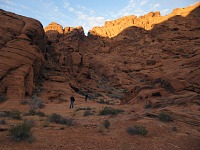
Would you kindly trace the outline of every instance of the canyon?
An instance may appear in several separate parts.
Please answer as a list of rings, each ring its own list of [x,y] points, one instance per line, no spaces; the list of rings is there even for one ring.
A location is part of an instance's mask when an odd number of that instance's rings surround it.
[[[37,20],[1,10],[0,11],[0,18],[1,22],[0,29],[0,96],[6,100],[0,103],[0,111],[19,110],[26,113],[30,108],[26,105],[21,105],[19,101],[31,99],[38,97],[46,104],[45,108],[41,109],[45,114],[58,113],[75,119],[78,125],[74,127],[65,127],[64,131],[56,132],[60,126],[56,124],[51,125],[47,130],[42,128],[38,122],[34,130],[39,140],[31,145],[31,149],[42,148],[46,149],[50,145],[49,141],[55,141],[54,149],[74,148],[79,149],[155,149],[198,149],[200,140],[200,69],[200,3],[184,8],[178,8],[174,10],[169,14],[161,17],[160,12],[151,12],[141,17],[133,16],[127,16],[111,21],[107,21],[104,26],[91,28],[86,37],[83,27],[63,27],[57,23],[53,22],[43,29],[42,24]],[[69,100],[71,95],[74,95],[76,100],[75,107],[90,107],[95,109],[95,115],[103,107],[109,106],[125,110],[125,112],[117,116],[103,116],[93,115],[88,117],[84,117],[79,112],[68,109]],[[127,135],[123,128],[134,124],[145,125],[149,131],[148,137],[131,137]],[[111,123],[111,129],[102,135],[95,132],[99,123],[107,118]],[[174,121],[170,123],[160,123],[156,118],[160,112],[166,112],[170,114]],[[0,148],[7,149],[14,147],[6,137],[6,133],[3,131],[0,141],[1,144]],[[28,148],[28,144],[23,147],[23,144],[15,144],[22,148]],[[65,139],[73,141],[71,145],[64,142]],[[83,101],[86,94],[88,97],[88,102]],[[177,132],[172,131],[173,127],[179,128]],[[34,116],[35,121],[40,122],[39,118]],[[57,140],[52,137],[57,135],[60,135]],[[8,120],[12,124],[16,122],[12,120]],[[46,134],[54,136],[45,137],[45,133]],[[7,124],[5,128],[10,128]],[[148,105],[149,109],[144,107]],[[76,144],[75,137],[78,141]],[[76,132],[75,136],[72,132]],[[88,134],[88,138],[84,136]],[[46,138],[50,140],[45,141]],[[40,134],[41,131],[45,132]]]

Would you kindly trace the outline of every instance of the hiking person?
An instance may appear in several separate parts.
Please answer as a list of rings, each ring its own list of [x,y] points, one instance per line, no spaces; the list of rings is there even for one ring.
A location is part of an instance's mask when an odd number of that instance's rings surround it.
[[[75,99],[74,96],[71,96],[70,99],[70,108],[73,108],[74,107],[74,103]]]
[[[85,97],[85,101],[87,101],[88,95],[86,93]]]

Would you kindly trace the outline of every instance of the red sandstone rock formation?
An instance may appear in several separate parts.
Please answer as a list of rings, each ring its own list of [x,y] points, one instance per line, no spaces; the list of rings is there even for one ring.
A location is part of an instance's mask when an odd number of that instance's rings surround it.
[[[40,69],[43,62],[44,62],[43,53],[45,49],[45,38],[43,28],[40,22],[36,20],[29,18],[17,15],[6,11],[0,10],[0,18],[1,22],[0,27],[0,53],[1,51],[0,58],[0,95],[6,95],[7,98],[13,99],[17,99],[21,100],[27,95],[32,95],[38,76],[40,76]]]
[[[199,41],[199,3],[183,9],[177,9],[167,16],[160,16],[159,12],[152,12],[138,18],[135,16],[124,17],[117,20],[106,22],[104,27],[96,27],[91,30],[88,37],[84,36],[82,27],[78,28],[67,27],[63,29],[61,26],[54,23],[55,27],[51,24],[45,29],[48,36],[51,36],[46,29],[53,29],[58,33],[57,40],[53,40],[51,46],[56,55],[56,66],[64,67],[65,75],[68,76],[65,82],[68,82],[72,88],[79,92],[89,91],[93,98],[100,93],[114,99],[122,99],[126,102],[134,103],[138,101],[151,101],[152,105],[161,105],[163,97],[167,99],[166,103],[177,103],[170,100],[175,98],[178,102],[182,97],[182,101],[190,100],[194,100],[199,97],[200,84],[198,78],[200,73],[199,68],[200,51],[197,44]]]
[[[154,28],[154,25],[159,24],[171,18],[171,17],[178,16],[186,17],[191,11],[197,7],[198,7],[199,4],[196,4],[196,5],[185,8],[178,8],[174,10],[168,15],[164,16],[160,16],[160,12],[151,12],[143,16],[138,17],[133,15],[131,16],[127,16],[111,21],[109,21],[105,22],[105,25],[101,27],[95,27],[91,30],[89,31],[89,35],[95,35],[103,37],[109,37],[109,38],[117,36],[119,34],[128,27],[133,26],[142,28],[146,30],[150,30]]]

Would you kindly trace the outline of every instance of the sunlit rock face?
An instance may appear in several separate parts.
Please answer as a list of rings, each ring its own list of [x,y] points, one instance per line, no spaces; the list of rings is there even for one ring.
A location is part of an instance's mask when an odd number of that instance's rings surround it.
[[[122,31],[131,26],[133,26],[145,29],[146,30],[150,30],[154,28],[154,25],[159,24],[175,16],[180,16],[185,17],[195,8],[199,6],[196,5],[185,8],[178,8],[172,11],[169,15],[163,16],[160,15],[160,12],[151,12],[143,16],[138,17],[133,15],[129,16],[125,16],[121,18],[114,20],[105,22],[104,26],[100,27],[95,27],[91,30],[89,31],[89,35],[95,35],[103,37],[110,37],[108,38],[114,37],[121,33]]]

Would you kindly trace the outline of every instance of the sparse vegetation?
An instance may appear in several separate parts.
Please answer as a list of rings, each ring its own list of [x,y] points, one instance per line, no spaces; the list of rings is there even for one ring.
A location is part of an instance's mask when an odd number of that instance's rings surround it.
[[[24,116],[32,116],[36,115],[40,117],[45,117],[45,113],[44,113],[40,111],[36,112],[35,110],[30,109],[29,112],[24,114]]]
[[[34,116],[36,113],[36,111],[31,109],[30,108],[28,115],[30,115]]]
[[[16,110],[13,111],[5,111],[6,115],[11,118],[14,119],[18,120],[22,119],[21,114],[22,113]]]
[[[37,114],[36,115],[40,117],[45,117],[45,113],[40,111],[35,113]]]
[[[91,108],[89,107],[79,107],[75,110],[77,111],[84,110],[91,110]]]
[[[85,112],[84,110],[83,116],[87,116],[92,115],[94,114],[89,110],[86,110]]]
[[[39,108],[40,109],[45,107],[45,106],[42,100],[35,95],[33,95],[31,101],[30,99],[28,103],[29,105],[31,110],[36,111],[34,110]]]
[[[27,140],[25,139],[31,140],[33,136],[31,130],[33,126],[31,125],[26,121],[24,121],[24,122],[16,126],[11,128],[10,131],[10,136],[11,136],[13,140],[18,141]]]
[[[62,118],[59,123],[64,125],[73,126],[74,125],[73,120],[72,118]]]
[[[147,101],[144,107],[146,109],[153,107],[152,106],[151,101]]]
[[[110,122],[108,120],[104,120],[102,124],[104,127],[108,129],[110,126]]]
[[[125,111],[121,109],[115,109],[111,107],[105,107],[98,113],[101,115],[116,115],[123,112]]]
[[[49,121],[52,122],[59,123],[62,117],[61,115],[54,113],[50,116]]]
[[[0,102],[5,102],[7,100],[5,96],[0,96]]]
[[[158,119],[163,122],[168,122],[173,121],[173,118],[168,114],[164,112],[162,112],[158,115]]]
[[[147,135],[148,131],[145,127],[141,126],[132,126],[134,127],[129,127],[127,130],[128,134],[132,135],[139,134],[145,136]]]
[[[65,118],[62,116],[58,114],[54,113],[50,116],[49,120],[50,122],[54,122],[58,124],[61,124],[71,126],[73,125],[73,119],[71,118]]]
[[[1,118],[0,123],[1,125],[5,125],[7,123],[6,120],[2,119]]]
[[[110,105],[114,105],[114,103],[110,103],[109,101],[106,101],[102,99],[101,98],[98,102],[97,100],[97,103]]]
[[[28,104],[28,100],[21,100],[20,103],[22,105],[27,105]]]

